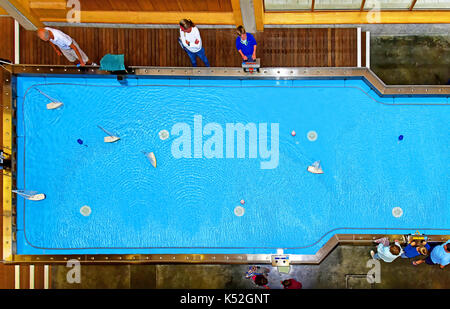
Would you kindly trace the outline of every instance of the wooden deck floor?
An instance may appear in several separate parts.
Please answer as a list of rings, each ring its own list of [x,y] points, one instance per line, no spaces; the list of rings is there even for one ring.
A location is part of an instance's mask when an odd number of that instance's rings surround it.
[[[14,19],[7,17],[0,17],[0,27],[1,31],[0,40],[0,58],[5,59],[12,61],[14,60]]]
[[[330,66],[356,66],[357,43],[356,38],[356,29],[268,29],[262,33],[257,33],[255,37],[258,43],[257,52],[263,66],[268,67],[276,67],[280,66],[295,67],[311,66],[315,67]],[[66,27],[61,29],[75,39],[80,46],[94,62],[99,63],[102,56],[108,53],[125,55],[125,64],[130,65],[157,66],[191,66],[188,57],[179,45],[178,40],[179,33],[177,29],[127,29]],[[202,29],[201,34],[204,47],[211,66],[222,67],[235,67],[241,65],[241,59],[236,50],[235,45],[236,36],[233,29]],[[68,63],[66,59],[57,56],[49,45],[38,39],[34,33],[21,29],[20,34],[20,62],[27,64],[61,64]]]
[[[263,32],[254,34],[258,43],[257,54],[263,67],[341,67],[357,65],[357,30],[353,28],[269,28]],[[59,29],[73,37],[94,63],[99,63],[101,57],[108,53],[115,54],[125,54],[125,65],[160,66],[191,66],[189,59],[185,52],[181,49],[177,40],[179,33],[178,29],[152,29],[108,28],[60,27]],[[235,45],[236,34],[233,29],[200,29],[204,47],[211,66],[224,67],[236,67],[241,65],[241,59],[236,50]],[[27,31],[20,27],[20,64],[70,64],[65,58],[57,56],[51,47],[46,43],[38,39],[35,32]],[[0,19],[0,25],[5,35],[0,36],[0,58],[12,59],[14,55],[14,23],[12,19],[4,17]]]

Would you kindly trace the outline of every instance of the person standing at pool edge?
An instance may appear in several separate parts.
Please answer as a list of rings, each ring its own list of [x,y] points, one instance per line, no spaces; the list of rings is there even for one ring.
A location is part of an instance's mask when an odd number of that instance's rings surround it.
[[[179,41],[182,47],[188,55],[193,66],[197,68],[197,59],[196,61],[197,56],[203,61],[206,67],[210,66],[209,62],[206,56],[204,48],[202,46],[202,42],[200,34],[198,29],[193,22],[189,19],[183,19],[179,22],[180,26],[180,34]]]
[[[242,26],[238,26],[235,32],[239,35],[236,39],[236,47],[239,53],[244,61],[252,60],[256,60],[256,49],[257,45],[256,41],[254,37],[251,33],[246,33],[245,28]]]
[[[87,56],[79,46],[76,41],[62,31],[48,27],[37,29],[37,34],[40,39],[44,41],[49,42],[54,49],[58,56],[64,55],[68,61],[73,62],[82,66],[92,64]]]

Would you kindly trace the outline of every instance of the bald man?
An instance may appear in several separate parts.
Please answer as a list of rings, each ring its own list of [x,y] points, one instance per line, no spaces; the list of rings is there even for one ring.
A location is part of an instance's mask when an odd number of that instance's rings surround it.
[[[64,55],[70,62],[74,62],[83,66],[87,64],[92,64],[89,60],[88,56],[83,52],[75,40],[74,41],[71,37],[59,30],[47,27],[36,30],[38,37],[44,41],[49,42],[54,49],[58,56]]]

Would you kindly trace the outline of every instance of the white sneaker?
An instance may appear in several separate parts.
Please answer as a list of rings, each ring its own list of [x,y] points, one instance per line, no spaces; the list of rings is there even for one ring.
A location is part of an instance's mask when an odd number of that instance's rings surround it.
[[[372,249],[370,252],[371,257],[374,258],[375,253]]]

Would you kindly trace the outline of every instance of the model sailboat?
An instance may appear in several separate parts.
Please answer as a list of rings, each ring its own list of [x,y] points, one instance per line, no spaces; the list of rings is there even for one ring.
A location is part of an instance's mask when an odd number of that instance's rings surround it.
[[[107,143],[113,143],[121,139],[117,136],[108,131],[101,127],[102,126],[97,125],[101,130],[107,134],[108,135],[104,137],[104,142]]]
[[[320,161],[317,161],[315,162],[307,168],[308,172],[315,174],[322,174],[324,173],[321,166],[320,165]]]
[[[63,103],[51,97],[43,92],[37,88],[35,88],[38,92],[50,100],[51,102],[47,104],[47,109],[52,110],[52,109],[56,109],[62,106],[63,104]]]
[[[12,190],[12,192],[17,193],[15,194],[19,195],[28,200],[35,201],[40,201],[45,199],[46,198],[45,194],[41,193],[37,193],[36,191],[16,190]]]

